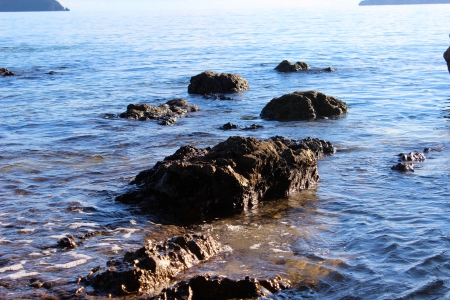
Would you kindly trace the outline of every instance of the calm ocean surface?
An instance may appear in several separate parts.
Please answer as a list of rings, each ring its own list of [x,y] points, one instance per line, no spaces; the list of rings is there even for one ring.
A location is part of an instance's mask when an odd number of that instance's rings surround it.
[[[1,13],[0,18],[0,66],[13,70],[18,76],[0,78],[0,299],[38,298],[45,294],[57,297],[77,289],[76,279],[110,259],[145,244],[147,240],[158,241],[186,231],[211,233],[224,245],[225,251],[210,261],[179,277],[208,272],[232,277],[281,275],[290,279],[299,287],[307,283],[312,289],[297,288],[275,295],[273,299],[450,299],[450,78],[442,54],[448,47],[450,5],[355,7],[349,10],[328,9],[244,11],[83,13]],[[319,161],[320,183],[316,188],[279,201],[269,202],[246,214],[192,228],[159,225],[130,207],[113,201],[138,172],[151,166],[183,145],[212,146],[231,135],[253,136],[262,139],[277,135],[300,139],[310,136],[331,141],[338,149],[337,153]],[[346,101],[350,111],[344,118],[284,123],[259,119],[260,110],[273,98],[298,90],[317,90]],[[131,103],[161,104],[175,97],[183,97],[203,110],[180,120],[175,126],[165,127],[152,122],[129,121],[116,118]],[[250,81],[250,91],[232,95],[232,101],[209,100],[186,93],[190,77],[205,70],[236,73]],[[421,151],[426,147],[444,149],[426,154],[427,161],[416,164],[416,172],[402,173],[390,170],[400,152]],[[53,247],[60,238],[70,235],[79,236],[100,229],[104,234],[91,237],[74,250],[64,252]],[[273,70],[283,59],[307,62],[314,70],[305,73],[281,74]],[[222,131],[217,128],[229,121],[244,127],[255,123],[265,127],[255,131]],[[35,281],[53,283],[51,290],[29,287]],[[337,68],[333,73],[314,72],[327,67]]]

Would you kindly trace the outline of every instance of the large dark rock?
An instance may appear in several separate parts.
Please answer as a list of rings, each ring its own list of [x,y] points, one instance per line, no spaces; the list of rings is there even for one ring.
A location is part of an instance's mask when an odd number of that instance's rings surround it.
[[[223,276],[199,275],[188,280],[180,282],[174,286],[163,290],[158,296],[151,298],[151,300],[172,300],[185,299],[208,300],[242,299],[262,297],[267,296],[271,294],[291,287],[290,282],[278,276],[270,279],[259,280],[247,277],[241,280],[233,280]]]
[[[279,137],[263,141],[252,138],[233,136],[211,148],[200,149],[190,146],[183,146],[172,155],[159,162],[153,168],[140,172],[132,183],[137,185],[138,189],[117,197],[117,200],[127,203],[139,203],[148,208],[159,208],[183,223],[195,223],[215,217],[230,215],[241,212],[256,205],[259,201],[264,199],[285,197],[302,189],[306,189],[316,184],[319,178],[316,161],[318,157],[313,153],[317,150],[310,150],[311,142],[295,141]],[[325,148],[331,147],[334,153],[334,148],[328,143],[324,141]]]
[[[346,113],[348,109],[347,105],[342,101],[335,98],[316,91],[297,91],[271,100],[263,109],[260,116],[265,119],[283,121],[305,120],[312,119],[319,117],[327,117],[339,115]]]
[[[212,237],[208,236],[187,234],[187,235],[175,237],[161,244],[145,246],[134,252],[127,252],[122,261],[117,261],[113,260],[108,263],[108,267],[102,268],[95,268],[84,280],[84,284],[93,286],[97,290],[120,295],[124,295],[132,293],[154,293],[159,289],[167,287],[170,282],[178,274],[218,253],[220,246]]]
[[[202,73],[195,76],[191,77],[189,86],[188,87],[188,93],[195,94],[200,94],[204,95],[206,94],[227,93],[246,91],[249,87],[247,80],[240,76],[241,75],[223,73],[221,74],[209,71],[206,71]]]
[[[443,56],[447,64],[448,70],[450,74],[450,47],[444,52]]]
[[[147,104],[129,104],[127,107],[127,111],[119,115],[119,117],[134,120],[139,120],[143,121],[150,120],[157,120],[159,124],[164,125],[170,125],[174,124],[177,120],[177,118],[181,118],[185,116],[188,112],[195,112],[200,110],[198,106],[194,105],[190,105],[186,100],[182,99],[174,99],[169,101],[164,104],[157,106],[151,106]]]
[[[308,70],[310,68],[308,64],[304,62],[299,61],[294,64],[287,60],[284,60],[274,69],[280,72],[296,72],[304,70]]]
[[[65,9],[58,1],[54,0],[0,0],[0,12],[11,12],[34,11],[64,11],[69,9]]]
[[[0,76],[14,76],[15,74],[11,71],[6,68],[0,68]]]

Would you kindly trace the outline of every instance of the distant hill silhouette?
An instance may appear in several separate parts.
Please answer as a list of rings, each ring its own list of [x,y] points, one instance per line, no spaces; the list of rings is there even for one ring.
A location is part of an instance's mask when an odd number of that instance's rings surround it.
[[[425,4],[441,4],[450,3],[450,0],[364,0],[366,1],[362,1],[358,4],[361,6],[370,5],[404,5]]]
[[[63,11],[68,9],[63,7],[58,1],[54,0],[0,0],[0,12],[11,12],[34,11]]]

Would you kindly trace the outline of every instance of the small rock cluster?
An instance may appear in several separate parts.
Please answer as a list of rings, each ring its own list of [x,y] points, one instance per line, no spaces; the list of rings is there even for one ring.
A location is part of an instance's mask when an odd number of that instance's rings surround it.
[[[200,110],[198,106],[194,105],[190,105],[186,100],[182,99],[174,99],[169,101],[164,104],[157,106],[153,106],[146,104],[129,104],[127,107],[127,111],[119,115],[120,118],[126,118],[132,120],[141,120],[139,121],[155,120],[161,125],[172,125],[176,122],[178,118],[182,118],[189,112],[195,112]]]
[[[415,169],[414,164],[413,166],[412,162],[422,162],[426,160],[426,158],[424,154],[420,152],[416,151],[417,152],[410,152],[409,154],[401,153],[398,155],[400,162],[397,164],[391,167],[392,170],[403,171],[403,172],[410,171],[414,171]]]
[[[0,68],[0,72],[1,76],[13,76],[16,74],[6,68]]]

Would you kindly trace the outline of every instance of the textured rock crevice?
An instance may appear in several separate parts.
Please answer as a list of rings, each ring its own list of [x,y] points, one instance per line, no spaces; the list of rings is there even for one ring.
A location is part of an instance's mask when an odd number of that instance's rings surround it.
[[[163,288],[168,286],[177,274],[184,271],[201,262],[210,258],[220,251],[220,244],[210,236],[188,234],[183,236],[178,236],[168,240],[163,243],[154,245],[149,245],[139,249],[134,252],[127,252],[122,261],[111,260],[106,267],[99,267],[92,270],[84,280],[84,284],[93,286],[98,292],[112,293],[118,295],[124,295],[138,293],[145,293],[154,294]]]
[[[318,181],[317,160],[324,153],[334,153],[334,148],[330,143],[316,139],[306,139],[302,141],[295,141],[280,137],[276,137],[263,141],[252,138],[233,136],[211,148],[198,149],[191,146],[183,146],[172,155],[157,163],[153,168],[140,172],[132,183],[137,185],[137,189],[118,197],[117,200],[127,203],[140,203],[143,207],[158,208],[185,224],[196,223],[217,217],[235,214],[256,206],[261,200],[286,197],[291,194],[315,185]]]
[[[330,117],[344,114],[348,111],[348,107],[343,101],[316,91],[297,91],[271,100],[263,109],[261,112],[261,117],[268,120],[287,121],[304,120],[315,119],[319,117]]]

